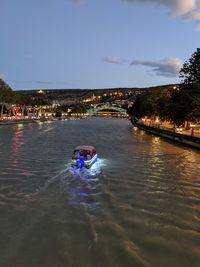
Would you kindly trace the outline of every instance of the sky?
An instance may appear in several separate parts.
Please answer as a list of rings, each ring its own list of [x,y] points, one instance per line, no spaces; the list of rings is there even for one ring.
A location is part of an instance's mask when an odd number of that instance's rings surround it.
[[[179,71],[183,63],[188,60],[200,45],[200,0],[16,0],[0,0],[0,77],[10,85],[13,90],[74,88],[85,89],[124,87],[146,87],[180,82]]]

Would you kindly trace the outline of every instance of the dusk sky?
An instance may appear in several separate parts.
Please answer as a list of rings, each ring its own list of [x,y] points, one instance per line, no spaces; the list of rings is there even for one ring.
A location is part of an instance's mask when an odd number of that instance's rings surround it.
[[[66,88],[81,88],[86,89],[120,87],[143,87],[180,82],[178,73],[181,66],[200,45],[200,0],[194,0],[16,0],[0,0],[1,5],[0,28],[0,78],[4,79],[13,89]]]

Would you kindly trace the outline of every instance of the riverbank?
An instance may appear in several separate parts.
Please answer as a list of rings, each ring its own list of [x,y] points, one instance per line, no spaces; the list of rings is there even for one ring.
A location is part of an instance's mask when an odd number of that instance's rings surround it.
[[[13,119],[11,120],[0,120],[0,126],[8,125],[19,124],[30,123],[34,123],[37,121],[34,119]]]
[[[169,130],[158,128],[157,127],[149,126],[136,122],[138,121],[131,120],[132,124],[140,129],[153,134],[164,138],[172,141],[180,143],[186,145],[196,148],[200,149],[200,138],[180,133],[176,133]]]
[[[11,119],[7,120],[9,119],[0,120],[0,126],[9,125],[20,124],[31,123],[48,122],[60,120],[74,120],[83,119],[87,117],[76,117],[60,118],[51,118],[53,117],[49,118],[41,117],[42,118],[32,119]]]

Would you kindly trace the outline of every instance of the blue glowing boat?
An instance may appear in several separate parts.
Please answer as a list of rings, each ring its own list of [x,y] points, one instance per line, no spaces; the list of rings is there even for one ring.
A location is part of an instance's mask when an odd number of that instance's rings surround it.
[[[93,146],[83,145],[81,146],[76,147],[73,154],[72,161],[71,163],[72,167],[76,167],[75,166],[79,168],[85,167],[89,169],[97,159],[97,154],[94,147]]]

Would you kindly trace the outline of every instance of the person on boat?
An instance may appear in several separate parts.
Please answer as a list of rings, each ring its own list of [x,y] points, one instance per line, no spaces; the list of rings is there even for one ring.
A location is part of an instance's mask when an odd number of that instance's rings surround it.
[[[74,155],[74,156],[76,159],[80,159],[81,155],[79,151],[77,150]]]
[[[89,154],[87,154],[86,157],[87,160],[91,160],[91,155]]]

